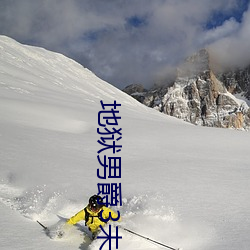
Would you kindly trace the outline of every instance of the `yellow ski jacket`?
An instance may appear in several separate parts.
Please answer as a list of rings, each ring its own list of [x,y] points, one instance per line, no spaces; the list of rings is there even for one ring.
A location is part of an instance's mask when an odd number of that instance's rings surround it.
[[[85,208],[89,214],[89,217],[87,221],[85,221],[86,225],[92,233],[97,232],[99,228],[100,225],[104,226],[107,223],[102,221],[99,218],[99,213],[103,210],[102,214],[102,218],[107,220],[109,218],[114,220],[117,221],[118,216],[119,215],[109,208],[104,206],[99,211],[95,212],[91,211],[88,207]],[[69,224],[73,225],[82,220],[85,220],[86,218],[85,216],[86,214],[84,209],[83,209],[69,219],[67,222],[67,224]],[[120,217],[118,221],[122,221]]]

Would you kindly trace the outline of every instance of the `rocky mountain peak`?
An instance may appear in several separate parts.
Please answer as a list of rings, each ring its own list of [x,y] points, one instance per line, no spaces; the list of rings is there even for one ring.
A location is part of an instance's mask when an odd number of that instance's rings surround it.
[[[243,88],[249,86],[250,73],[243,70],[241,73],[229,72],[222,74],[215,74],[211,66],[210,56],[208,50],[203,49],[189,57],[178,67],[176,79],[173,84],[159,87],[155,87],[147,91],[146,90],[129,93],[139,101],[148,106],[156,109],[168,115],[174,116],[197,125],[216,127],[244,129],[250,128],[250,109],[245,101],[237,98],[233,94],[237,92],[246,93],[248,92]]]
[[[206,73],[206,72],[210,70],[210,66],[209,53],[206,49],[201,49],[201,50],[189,57],[178,67],[177,72],[177,77],[193,77],[197,75],[201,75]]]

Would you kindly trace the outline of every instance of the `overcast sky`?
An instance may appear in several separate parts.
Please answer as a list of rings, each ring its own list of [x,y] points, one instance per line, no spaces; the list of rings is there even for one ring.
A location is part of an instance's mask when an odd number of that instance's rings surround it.
[[[223,63],[250,63],[250,15],[249,0],[0,0],[0,34],[11,37],[22,43],[39,46],[65,54],[79,62],[103,79],[120,88],[132,83],[142,83],[147,87],[153,83],[166,77],[167,72],[185,58],[201,48],[210,46]]]

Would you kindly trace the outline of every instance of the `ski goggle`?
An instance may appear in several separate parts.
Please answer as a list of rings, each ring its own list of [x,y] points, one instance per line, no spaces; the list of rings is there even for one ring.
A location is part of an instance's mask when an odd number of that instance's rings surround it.
[[[89,204],[89,208],[93,211],[98,211],[102,206],[101,205],[93,204]]]

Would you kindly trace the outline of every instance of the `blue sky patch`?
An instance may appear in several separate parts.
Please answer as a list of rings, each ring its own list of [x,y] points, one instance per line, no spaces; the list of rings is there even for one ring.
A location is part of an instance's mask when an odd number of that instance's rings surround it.
[[[242,21],[243,14],[248,8],[249,0],[239,0],[238,3],[238,8],[233,10],[231,11],[233,12],[227,13],[223,12],[223,10],[214,12],[211,17],[209,21],[206,23],[205,28],[208,29],[212,29],[222,25],[226,20],[228,20],[233,17],[238,23],[241,23]]]
[[[147,23],[147,19],[145,17],[141,17],[134,15],[136,16],[132,16],[128,18],[127,18],[126,22],[127,21],[128,26],[138,28],[142,26],[145,26]]]

